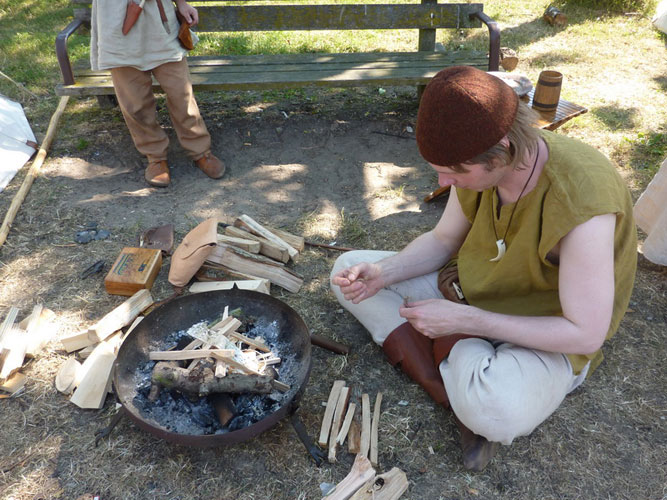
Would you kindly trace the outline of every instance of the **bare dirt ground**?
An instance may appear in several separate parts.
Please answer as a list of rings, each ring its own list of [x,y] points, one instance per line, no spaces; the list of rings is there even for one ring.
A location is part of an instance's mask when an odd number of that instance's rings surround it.
[[[170,156],[174,184],[166,190],[147,188],[143,180],[143,159],[135,151],[118,110],[99,110],[93,102],[71,102],[43,172],[23,205],[0,256],[0,312],[14,304],[26,315],[37,302],[57,312],[58,338],[88,326],[124,299],[104,293],[104,272],[82,280],[79,273],[99,258],[107,261],[105,272],[123,247],[136,245],[139,232],[167,221],[175,225],[177,242],[199,221],[215,216],[227,222],[244,213],[259,221],[305,235],[308,240],[357,247],[398,250],[418,234],[432,227],[444,207],[444,199],[427,205],[421,199],[435,187],[435,177],[417,153],[413,132],[416,110],[414,89],[390,89],[383,97],[368,91],[344,91],[327,94],[294,93],[258,106],[252,96],[201,95],[200,104],[214,141],[213,149],[229,166],[221,181],[210,180],[190,165],[173,136]],[[666,472],[664,341],[667,319],[667,274],[642,258],[630,309],[616,336],[605,347],[606,362],[537,431],[502,449],[484,473],[471,474],[462,467],[455,428],[449,414],[431,402],[422,390],[386,363],[382,352],[353,318],[341,310],[328,288],[328,273],[338,253],[309,246],[293,268],[306,278],[302,290],[294,295],[272,286],[272,294],[295,308],[312,331],[350,345],[351,353],[343,357],[314,347],[312,371],[299,412],[312,437],[317,436],[330,386],[336,378],[346,380],[355,394],[384,392],[379,431],[379,472],[397,467],[406,472],[411,485],[404,499],[502,498],[507,499],[665,499]],[[197,449],[172,445],[144,432],[126,419],[96,448],[94,434],[116,412],[112,396],[101,411],[79,410],[53,388],[54,376],[67,355],[57,341],[25,368],[29,379],[24,394],[0,403],[0,497],[4,499],[88,499],[98,493],[102,499],[320,499],[320,483],[338,483],[349,472],[354,456],[339,451],[339,462],[315,467],[287,420],[250,441],[225,448]],[[82,245],[74,243],[74,234],[91,221],[111,232],[111,238]],[[167,260],[152,291],[157,301],[170,295]],[[20,182],[15,181],[0,197],[4,212]],[[169,127],[166,109],[160,108],[160,119]]]

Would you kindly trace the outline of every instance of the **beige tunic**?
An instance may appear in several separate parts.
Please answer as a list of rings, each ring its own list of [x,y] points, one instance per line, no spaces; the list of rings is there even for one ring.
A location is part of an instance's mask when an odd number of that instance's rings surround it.
[[[168,62],[180,61],[185,53],[177,38],[179,24],[175,14],[174,6],[171,0],[162,0],[170,32],[165,29],[161,20],[156,0],[146,0],[142,12],[134,25],[127,35],[122,35],[122,27],[128,3],[123,0],[93,0],[91,18],[91,69],[98,70],[129,66],[143,71],[149,70]]]

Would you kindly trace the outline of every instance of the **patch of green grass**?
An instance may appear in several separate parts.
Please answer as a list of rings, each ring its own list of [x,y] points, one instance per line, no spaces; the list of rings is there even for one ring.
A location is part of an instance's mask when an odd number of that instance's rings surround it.
[[[340,224],[339,235],[341,239],[347,243],[355,245],[360,245],[366,242],[368,235],[362,220],[356,214],[347,214],[344,207],[340,212]]]
[[[87,149],[91,142],[84,138],[79,138],[79,139],[76,146],[77,150],[82,151],[86,149]]]

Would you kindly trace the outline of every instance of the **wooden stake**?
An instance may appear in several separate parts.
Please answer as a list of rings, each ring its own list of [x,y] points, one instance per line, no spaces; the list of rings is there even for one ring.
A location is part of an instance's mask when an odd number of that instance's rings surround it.
[[[361,448],[360,452],[362,456],[368,457],[370,447],[371,425],[370,403],[369,394],[362,394],[362,417],[361,440]]]
[[[318,443],[321,447],[326,447],[328,443],[328,439],[337,401],[341,390],[345,385],[345,381],[341,380],[336,380],[333,384],[332,388],[330,392],[325,411],[321,427]]]
[[[337,437],[340,429],[341,423],[348,405],[349,393],[350,387],[343,387],[341,391],[337,402],[329,438],[329,444],[328,461],[333,464],[336,460]]]
[[[21,205],[28,193],[34,180],[38,175],[56,133],[58,123],[64,111],[70,96],[63,96],[60,100],[57,108],[50,121],[45,138],[20,188],[14,197],[10,206],[6,214],[2,225],[0,228],[0,248],[4,243],[8,235],[11,226],[16,216]]]
[[[43,349],[54,336],[54,328],[53,321],[56,315],[52,310],[45,308],[40,304],[33,307],[32,313],[21,322],[20,326],[26,330],[28,339],[28,343],[26,349],[26,357],[33,358],[43,350]]]
[[[375,467],[377,467],[378,461],[378,430],[380,415],[382,396],[383,396],[381,392],[378,392],[375,403],[371,429],[370,452],[370,457],[371,464]]]

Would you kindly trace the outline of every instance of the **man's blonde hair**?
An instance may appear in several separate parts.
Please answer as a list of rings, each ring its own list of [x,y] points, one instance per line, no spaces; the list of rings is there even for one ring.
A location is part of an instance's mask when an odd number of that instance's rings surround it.
[[[457,172],[467,172],[466,164],[485,164],[488,171],[492,170],[499,164],[508,165],[513,169],[520,168],[519,166],[524,159],[534,154],[538,146],[539,130],[536,126],[538,117],[536,112],[520,101],[518,105],[516,117],[507,135],[509,146],[499,143],[482,153],[460,165],[448,167]]]

